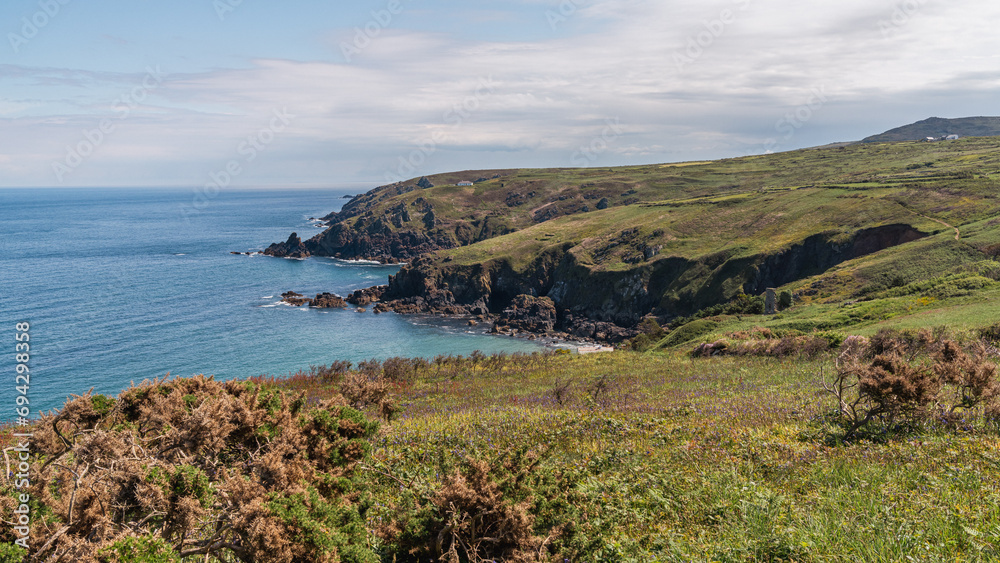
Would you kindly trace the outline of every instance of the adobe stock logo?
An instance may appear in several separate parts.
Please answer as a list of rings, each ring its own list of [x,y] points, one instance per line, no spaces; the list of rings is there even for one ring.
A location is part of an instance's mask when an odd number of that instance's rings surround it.
[[[735,0],[735,8],[724,8],[715,19],[704,21],[702,30],[689,37],[684,49],[674,53],[673,60],[676,71],[680,73],[689,65],[694,63],[724,35],[733,26],[737,23],[741,14],[751,8],[753,0]]]
[[[74,145],[66,145],[66,157],[61,161],[52,162],[51,167],[58,181],[62,183],[69,174],[78,168],[106,142],[108,138],[116,132],[118,123],[122,122],[129,118],[134,110],[143,104],[150,94],[162,85],[165,79],[164,72],[158,67],[147,67],[147,73],[142,82],[120,97],[111,104],[111,109],[116,115],[117,122],[109,118],[102,119],[95,128],[82,130],[82,139]]]
[[[18,33],[8,33],[8,39],[15,54],[19,53],[21,48],[29,43],[29,41],[37,37],[40,31],[48,25],[55,18],[59,15],[62,10],[62,6],[69,4],[72,0],[41,0],[38,3],[40,10],[29,17],[23,17],[20,22],[21,26]]]
[[[372,18],[362,27],[355,27],[353,41],[339,43],[342,53],[347,63],[353,62],[354,57],[361,54],[383,31],[391,25],[396,16],[404,11],[402,0],[389,0],[384,9],[377,10],[370,12]]]
[[[775,131],[783,136],[779,139],[771,138],[765,142],[765,153],[771,153],[778,149],[782,144],[791,140],[801,128],[813,118],[828,102],[825,85],[821,85],[813,88],[807,101],[777,120],[774,127]]]
[[[572,165],[578,167],[586,167],[596,162],[599,156],[609,150],[611,144],[618,140],[625,133],[618,117],[611,119],[606,119],[604,127],[600,135],[595,136],[588,145],[581,146],[578,150],[571,155],[570,160]]]

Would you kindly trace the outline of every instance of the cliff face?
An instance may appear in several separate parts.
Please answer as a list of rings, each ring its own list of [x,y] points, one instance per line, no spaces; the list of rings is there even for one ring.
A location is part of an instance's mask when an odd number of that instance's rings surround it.
[[[294,233],[285,243],[272,244],[263,253],[267,255],[278,257],[292,257],[323,256],[347,259],[360,259],[373,260],[385,263],[395,263],[411,260],[421,255],[438,250],[456,247],[458,243],[454,237],[442,229],[432,230],[435,222],[432,208],[422,213],[419,225],[411,225],[415,220],[408,209],[402,208],[383,214],[362,216],[349,223],[347,219],[353,219],[352,210],[329,215],[325,218],[334,222],[327,230],[302,243]]]
[[[607,340],[630,333],[621,327],[633,327],[647,314],[676,316],[690,314],[704,307],[730,299],[738,293],[760,294],[768,287],[775,287],[822,272],[845,261],[918,239],[926,235],[907,225],[888,225],[859,231],[848,237],[828,233],[811,236],[800,243],[777,252],[739,257],[712,255],[695,260],[667,257],[633,267],[627,270],[605,271],[579,264],[568,247],[541,254],[523,270],[517,271],[506,261],[491,261],[483,264],[455,266],[426,257],[420,258],[390,278],[384,300],[408,312],[440,312],[501,315],[523,295],[550,298],[557,311],[556,328],[589,338],[600,332],[610,334]]]
[[[379,187],[351,199],[340,211],[331,213],[322,218],[330,225],[325,231],[303,242],[294,234],[286,242],[272,244],[263,253],[270,256],[299,258],[310,256],[322,256],[346,259],[362,259],[390,263],[408,262],[424,254],[470,244],[514,231],[503,217],[487,213],[471,218],[461,216],[444,216],[435,209],[435,202],[422,196],[435,186],[427,177],[413,183],[400,183]],[[503,176],[495,171],[479,171],[471,174],[471,178],[491,173],[492,179],[499,179]],[[451,205],[447,198],[437,198],[436,205]]]

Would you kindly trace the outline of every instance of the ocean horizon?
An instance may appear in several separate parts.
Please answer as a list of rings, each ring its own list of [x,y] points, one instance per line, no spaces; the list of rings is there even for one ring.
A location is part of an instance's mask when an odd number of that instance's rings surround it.
[[[266,375],[279,377],[337,360],[351,361],[398,356],[431,358],[435,355],[532,351],[544,349],[540,342],[491,335],[460,320],[358,312],[354,307],[342,311],[290,307],[280,302],[280,294],[291,289],[308,296],[327,291],[344,296],[356,289],[382,284],[400,267],[316,257],[300,260],[230,254],[259,250],[296,232],[305,240],[322,230],[312,219],[340,209],[357,190],[308,188],[224,190],[209,199],[188,188],[94,188],[0,189],[3,216],[0,239],[0,327],[7,331],[10,354],[4,354],[3,368],[13,373],[15,325],[30,322],[31,416],[62,406],[68,396],[89,391],[114,395],[135,382],[167,376],[213,375],[221,380]],[[14,419],[12,408],[0,420]]]

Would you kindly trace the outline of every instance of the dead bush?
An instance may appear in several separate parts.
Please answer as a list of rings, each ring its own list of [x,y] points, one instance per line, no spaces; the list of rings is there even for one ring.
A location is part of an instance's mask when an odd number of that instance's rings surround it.
[[[351,407],[360,410],[372,408],[378,412],[379,416],[389,422],[400,409],[392,393],[390,382],[379,372],[365,370],[348,372],[342,379],[338,387],[340,393]]]
[[[966,351],[953,341],[947,341],[935,356],[934,372],[948,387],[948,392],[942,403],[942,415],[947,421],[958,422],[962,413],[972,411],[982,405],[993,406],[1000,397],[1000,383],[996,378],[996,365],[988,361],[988,348],[982,341],[974,344]]]
[[[31,498],[44,508],[31,527],[32,560],[88,562],[201,560],[276,563],[344,561],[374,563],[378,557],[369,549],[359,505],[355,467],[368,451],[367,441],[377,427],[337,397],[310,409],[301,396],[294,397],[247,382],[220,383],[202,377],[146,382],[123,392],[116,400],[98,395],[72,398],[61,411],[46,415],[35,425],[33,446],[40,461],[30,487]]]
[[[769,335],[770,331],[750,332],[737,333],[751,338],[747,340],[733,343],[722,340],[711,343],[704,343],[697,346],[691,353],[691,357],[705,357],[725,355],[782,358],[793,356],[798,356],[811,359],[829,351],[831,346],[829,338],[821,336],[786,336],[779,338],[771,338],[764,335]]]
[[[845,427],[846,437],[850,438],[863,429],[878,427],[883,433],[903,422],[913,425],[936,420],[952,426],[980,417],[993,421],[1000,410],[1000,385],[996,378],[996,366],[989,361],[988,346],[981,342],[974,342],[966,346],[947,338],[945,331],[924,331],[913,333],[879,331],[871,340],[855,336],[847,337],[836,360],[836,373],[832,381],[823,383],[824,389],[837,400],[838,414]]]
[[[482,563],[496,561],[527,563],[552,560],[573,534],[579,517],[570,501],[572,483],[565,474],[542,467],[543,454],[525,448],[505,451],[492,460],[466,458],[455,467],[445,470],[443,480],[439,485],[414,494],[398,509],[401,516],[378,532],[393,549],[398,562],[439,561],[453,563]]]
[[[569,378],[562,378],[560,377],[555,380],[549,394],[554,402],[560,406],[564,406],[571,401],[571,388],[573,385],[573,380]]]

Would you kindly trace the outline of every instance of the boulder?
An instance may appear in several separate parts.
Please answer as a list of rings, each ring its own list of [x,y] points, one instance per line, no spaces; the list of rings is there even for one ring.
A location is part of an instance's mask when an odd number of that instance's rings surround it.
[[[347,302],[337,295],[329,293],[320,293],[310,302],[310,306],[314,308],[328,309],[331,308],[347,308]]]
[[[537,333],[547,333],[554,329],[557,318],[555,303],[549,297],[537,297],[525,294],[515,296],[509,307],[504,310],[497,320],[495,325],[498,329],[505,328],[510,330]]]
[[[351,293],[345,300],[349,303],[358,306],[365,306],[380,301],[382,296],[388,288],[386,284],[357,290]]]
[[[297,234],[293,232],[284,243],[277,243],[271,244],[268,248],[263,251],[265,255],[277,257],[296,258],[305,258],[311,256],[311,254]]]
[[[289,291],[281,294],[283,302],[296,307],[304,305],[311,303],[310,299],[304,297],[303,295],[293,291]]]

